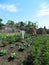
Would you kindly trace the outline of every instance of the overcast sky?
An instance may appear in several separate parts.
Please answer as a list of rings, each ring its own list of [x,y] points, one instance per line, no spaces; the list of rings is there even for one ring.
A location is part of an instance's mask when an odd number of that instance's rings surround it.
[[[9,20],[12,20],[16,22],[22,21],[26,22],[30,20],[30,21],[34,22],[38,22],[36,23],[40,26],[39,27],[47,26],[45,27],[49,28],[49,0],[0,0],[0,18],[4,19],[3,20],[3,23],[5,23]]]

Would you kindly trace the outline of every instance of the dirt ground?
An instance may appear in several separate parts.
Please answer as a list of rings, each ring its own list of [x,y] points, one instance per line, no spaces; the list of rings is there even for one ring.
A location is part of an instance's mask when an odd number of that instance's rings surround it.
[[[27,57],[28,53],[29,54],[31,47],[31,46],[27,48],[22,52],[20,52],[18,51],[18,47],[17,45],[14,49],[10,48],[10,44],[4,47],[0,47],[0,51],[1,49],[5,49],[9,52],[5,55],[4,56],[0,56],[0,65],[23,65],[23,63],[22,63],[25,57]],[[8,57],[9,57],[11,52],[18,52],[18,54],[17,58],[12,61],[8,62]]]

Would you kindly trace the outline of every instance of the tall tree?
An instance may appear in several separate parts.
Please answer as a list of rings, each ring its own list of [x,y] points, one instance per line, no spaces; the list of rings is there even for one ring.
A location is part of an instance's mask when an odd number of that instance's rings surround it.
[[[2,19],[0,17],[0,30],[2,27],[3,26],[5,25],[2,23]]]
[[[2,20],[0,17],[0,22],[1,24]]]
[[[15,24],[18,29],[22,28],[21,27],[26,25],[27,24],[22,21],[19,22]]]
[[[7,25],[9,25],[13,26],[14,25],[14,21],[10,20],[8,20]]]

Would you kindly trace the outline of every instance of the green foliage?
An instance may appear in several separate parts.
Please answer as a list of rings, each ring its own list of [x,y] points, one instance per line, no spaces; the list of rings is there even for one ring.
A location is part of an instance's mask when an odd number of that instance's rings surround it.
[[[8,36],[8,42],[11,44],[15,42],[15,37],[11,35],[12,36]]]
[[[15,35],[14,38],[15,36],[15,41],[20,42],[21,40],[21,35]]]
[[[7,54],[7,50],[0,50],[0,56],[6,55]]]
[[[21,46],[22,44],[20,42],[16,42],[16,46]]]
[[[16,58],[18,55],[18,53],[14,53],[16,52],[12,53],[11,54],[11,58]]]
[[[2,19],[0,17],[0,30],[2,27],[3,26],[5,25],[2,23]]]
[[[32,55],[28,55],[27,58],[25,58],[24,62],[23,60],[23,65],[35,65],[33,63],[33,59]]]
[[[26,38],[30,37],[30,34],[26,33],[25,32],[24,38]]]
[[[1,34],[0,37],[0,45],[3,44],[1,45],[5,46],[10,43],[11,44],[16,43],[14,42],[19,42],[23,39],[21,39],[21,34],[16,34],[18,35],[14,34],[13,35],[11,34],[7,35],[5,34]]]
[[[30,38],[33,40],[32,43],[33,41],[32,46],[33,44],[30,54],[31,55],[27,57],[25,61],[24,59],[24,65],[49,65],[49,36],[45,35],[43,35],[39,36]]]
[[[15,48],[15,45],[13,44],[9,47],[11,48]]]
[[[3,46],[6,46],[8,43],[8,41],[4,40],[2,42]]]
[[[14,21],[10,20],[8,20],[7,25],[9,25],[13,26],[14,25]]]
[[[0,24],[2,20],[0,17]]]
[[[32,45],[32,50],[31,48],[30,54],[26,59],[24,65],[49,65],[49,35],[45,35],[33,36],[30,37],[29,35],[26,40],[26,37],[24,40],[20,38],[22,37],[19,35],[12,35],[14,36],[10,35],[8,36],[2,35],[4,36],[0,36],[2,41],[1,43],[5,46],[5,45],[9,43],[13,43],[16,41],[19,41],[15,43],[17,44],[16,45],[19,47],[18,51],[23,51],[24,50],[31,45]],[[17,53],[14,52],[13,54],[12,52],[10,56],[13,58],[16,58],[17,57]],[[2,50],[2,52],[0,49],[0,56],[4,55],[8,52]],[[11,44],[11,48],[15,48],[15,45],[13,44]],[[7,43],[7,42],[8,42],[8,43]]]
[[[2,42],[3,46],[6,46],[8,43],[6,36],[2,38]]]
[[[23,51],[26,47],[24,46],[19,46],[19,51]]]

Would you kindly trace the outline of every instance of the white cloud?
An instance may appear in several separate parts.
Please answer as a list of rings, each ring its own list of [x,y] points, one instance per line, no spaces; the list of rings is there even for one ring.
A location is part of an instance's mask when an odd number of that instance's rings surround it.
[[[40,16],[44,16],[49,15],[49,4],[44,3],[41,5],[41,8],[37,13],[38,18]]]
[[[0,4],[0,10],[5,10],[11,12],[17,12],[18,10],[18,8],[13,4],[8,5]]]

